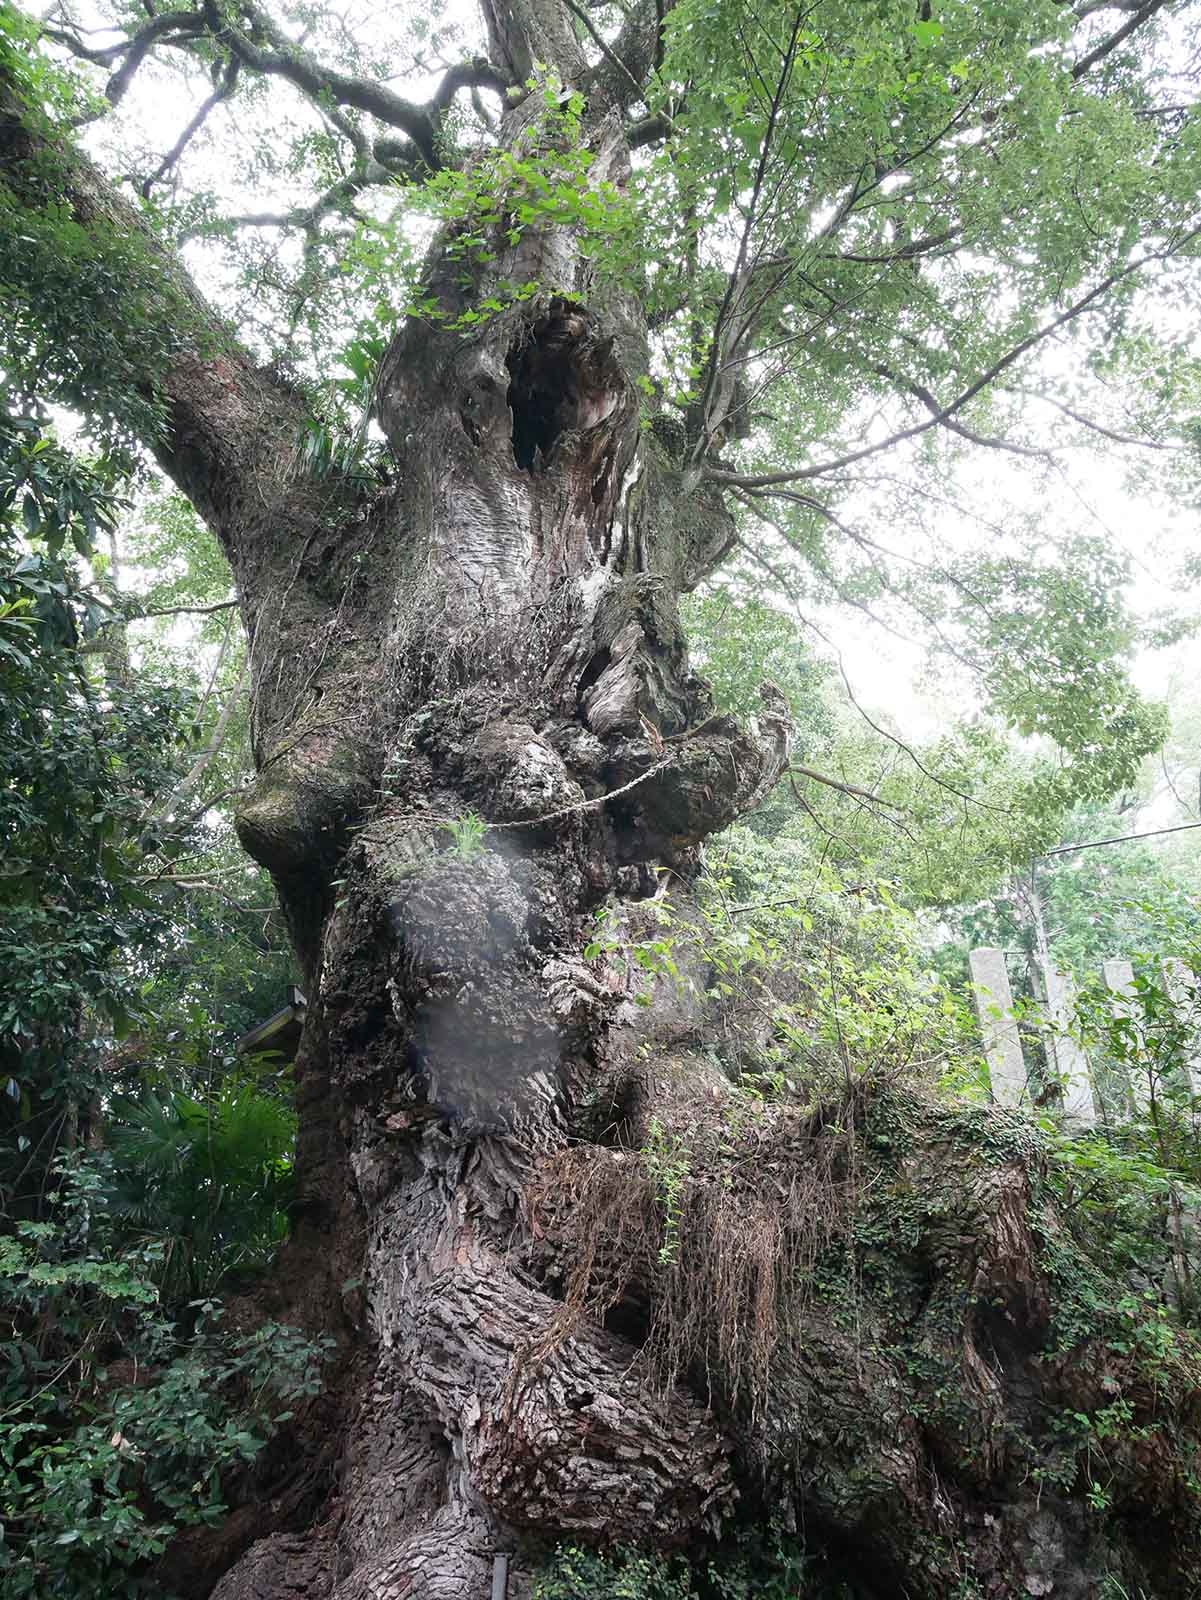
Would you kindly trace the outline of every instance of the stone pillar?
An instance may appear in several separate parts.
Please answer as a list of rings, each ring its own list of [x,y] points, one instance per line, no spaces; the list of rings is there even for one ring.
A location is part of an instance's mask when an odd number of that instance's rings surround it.
[[[1181,1021],[1193,1028],[1196,1034],[1192,1047],[1182,1065],[1185,1082],[1193,1094],[1201,1096],[1201,985],[1189,966],[1177,957],[1164,961],[1163,970],[1166,988]]]
[[[1201,1236],[1201,1208],[1185,1204],[1173,1189],[1172,1210],[1169,1222],[1173,1248],[1173,1260],[1166,1276],[1165,1292],[1181,1312],[1191,1311],[1195,1300],[1194,1269],[1197,1262],[1197,1244]],[[1169,958],[1162,963],[1165,985],[1180,1022],[1193,1030],[1193,1039],[1180,1065],[1184,1083],[1194,1096],[1201,1096],[1201,984],[1188,964],[1178,958]]]
[[[1075,985],[1070,975],[1058,971],[1049,958],[1042,967],[1051,1031],[1047,1033],[1048,1060],[1061,1085],[1063,1118],[1069,1129],[1085,1130],[1097,1125],[1097,1111],[1087,1056],[1078,1041],[1068,1032],[1074,1022],[1075,1002]]]
[[[1133,980],[1133,966],[1129,960],[1112,959],[1103,963],[1103,978],[1110,995],[1110,1010],[1115,1020],[1135,1020],[1137,1013]],[[1135,1113],[1145,1112],[1150,1103],[1150,1086],[1145,1071],[1136,1066],[1133,1072],[1124,1072],[1126,1088]]]
[[[1017,1106],[1027,1100],[1027,1080],[1017,1021],[1013,1015],[1013,999],[1003,950],[987,946],[969,952],[969,965],[988,1067],[992,1099],[1000,1105]]]

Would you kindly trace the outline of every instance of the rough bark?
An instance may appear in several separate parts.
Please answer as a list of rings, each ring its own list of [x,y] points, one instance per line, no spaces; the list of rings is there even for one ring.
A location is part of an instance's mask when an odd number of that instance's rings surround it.
[[[246,848],[275,875],[310,997],[297,1072],[301,1200],[271,1310],[337,1334],[340,1356],[328,1389],[220,1535],[180,1544],[163,1581],[214,1600],[472,1600],[486,1592],[495,1552],[517,1552],[511,1592],[521,1592],[525,1536],[643,1541],[666,1549],[721,1535],[741,1498],[840,1546],[864,1594],[950,1595],[969,1561],[990,1596],[1086,1594],[1119,1541],[1083,1526],[1077,1502],[1031,1487],[1038,1403],[1073,1404],[1088,1385],[1120,1380],[1098,1355],[1083,1378],[1049,1364],[1048,1212],[1031,1183],[1038,1153],[1010,1140],[996,1160],[984,1133],[953,1175],[938,1161],[947,1133],[931,1111],[903,1157],[879,1159],[874,1204],[946,1186],[947,1200],[888,1243],[892,1280],[847,1297],[857,1321],[818,1295],[792,1302],[786,1280],[836,1247],[866,1277],[878,1245],[848,1225],[866,1146],[825,1147],[826,1123],[782,1123],[750,1148],[724,1199],[700,1195],[688,1268],[666,1281],[645,1251],[646,1179],[631,1151],[653,1113],[701,1130],[723,1098],[695,1044],[696,1019],[665,1006],[640,1034],[629,998],[582,957],[598,907],[647,898],[668,871],[685,885],[702,839],[756,804],[786,762],[789,724],[769,690],[759,724],[742,729],[715,710],[687,661],[676,602],[730,547],[730,513],[640,417],[638,380],[649,369],[646,333],[635,301],[593,275],[569,228],[499,232],[486,263],[460,253],[451,229],[434,246],[427,285],[443,314],[401,327],[378,375],[378,414],[392,453],[391,484],[374,493],[307,477],[296,462],[302,403],[235,348],[170,261],[162,313],[181,320],[177,354],[156,380],[169,406],[159,457],[217,530],[231,559],[249,635],[256,781],[237,823]],[[495,65],[520,79],[538,59],[578,82],[583,67],[559,6],[515,0],[487,9]],[[759,1328],[730,1376],[709,1336],[677,1339],[662,1382],[636,1362],[659,1312],[699,1289]],[[1187,1499],[1166,1451],[1130,1451],[1123,1482],[1157,1537],[1178,1527]],[[629,158],[613,72],[596,76],[585,129],[598,175],[620,185]],[[141,226],[86,162],[67,156],[59,180],[80,221],[100,228]],[[19,190],[38,139],[11,98],[0,109],[0,177]],[[1135,1537],[1113,1559],[1164,1598],[1187,1591]],[[467,334],[456,318],[503,282],[538,288]],[[1181,1367],[1164,1393],[1173,1428],[1194,1428]],[[504,140],[537,139],[529,102],[506,112]],[[837,1193],[840,1227],[807,1228],[806,1206]],[[1139,1416],[1157,1401],[1133,1370],[1128,1382]],[[624,1262],[607,1299],[596,1252]],[[934,1411],[922,1386],[932,1370],[942,1374]],[[631,24],[629,48],[646,50],[645,28]]]

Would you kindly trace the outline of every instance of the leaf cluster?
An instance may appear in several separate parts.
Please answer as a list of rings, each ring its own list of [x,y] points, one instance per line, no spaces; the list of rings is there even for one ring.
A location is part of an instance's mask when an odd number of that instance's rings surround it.
[[[227,1335],[219,1328],[222,1306],[209,1298],[192,1303],[180,1322],[163,1315],[155,1282],[162,1264],[158,1241],[135,1242],[115,1231],[105,1201],[110,1179],[107,1160],[75,1160],[60,1170],[54,1221],[21,1221],[0,1240],[0,1314],[9,1334],[0,1386],[0,1572],[6,1596],[129,1597],[158,1591],[140,1573],[179,1527],[217,1522],[227,1509],[222,1485],[229,1472],[244,1468],[291,1415],[291,1407],[317,1391],[324,1347],[289,1328],[267,1323],[249,1335]]]

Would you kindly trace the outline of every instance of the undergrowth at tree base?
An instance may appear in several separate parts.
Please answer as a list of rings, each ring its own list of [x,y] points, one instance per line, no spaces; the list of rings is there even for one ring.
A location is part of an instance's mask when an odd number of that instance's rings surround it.
[[[538,1268],[563,1294],[560,1339],[587,1316],[637,1337],[648,1382],[686,1381],[709,1399],[738,1463],[741,1516],[804,1518],[805,1539],[747,1579],[724,1539],[699,1559],[667,1554],[620,1557],[612,1568],[590,1551],[559,1551],[536,1592],[680,1597],[747,1594],[980,1596],[1107,1591],[1185,1598],[1201,1548],[1201,1343],[1159,1286],[1115,1278],[1109,1238],[1066,1200],[1062,1135],[1013,1112],[943,1103],[917,1090],[865,1080],[814,1108],[763,1105],[754,1113],[698,1100],[687,1118],[656,1130],[646,1149],[579,1147],[547,1160],[527,1194]],[[860,1584],[854,1557],[837,1559],[818,1581],[816,1555],[847,1550],[849,1539],[877,1573]]]

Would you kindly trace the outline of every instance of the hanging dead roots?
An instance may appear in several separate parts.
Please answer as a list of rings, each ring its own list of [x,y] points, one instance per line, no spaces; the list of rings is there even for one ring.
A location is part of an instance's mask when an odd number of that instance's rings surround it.
[[[526,1193],[529,1219],[543,1269],[561,1284],[562,1312],[543,1344],[527,1357],[536,1361],[588,1318],[636,1341],[650,1374],[666,1387],[685,1377],[726,1414],[756,1420],[769,1392],[774,1360],[807,1296],[818,1257],[846,1234],[857,1184],[854,1142],[845,1119],[808,1116],[775,1123],[770,1132],[731,1136],[728,1130],[697,1130],[696,1141],[642,1150],[576,1148],[544,1161]]]

